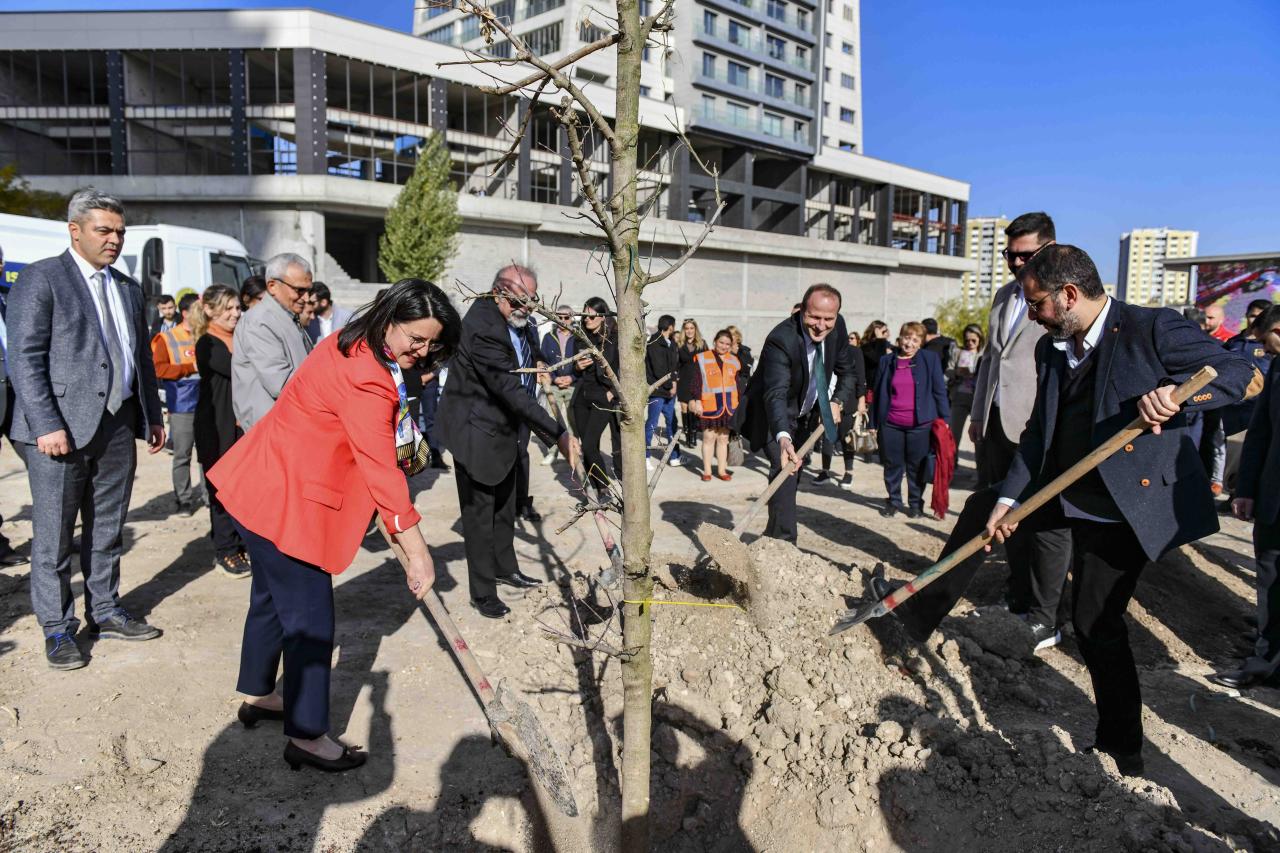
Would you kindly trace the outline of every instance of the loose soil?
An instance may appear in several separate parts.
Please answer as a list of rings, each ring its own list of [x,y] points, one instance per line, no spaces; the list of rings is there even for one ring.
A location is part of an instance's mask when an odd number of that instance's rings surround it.
[[[692,532],[703,522],[729,528],[767,481],[759,459],[725,482],[702,483],[690,468],[665,471],[654,504],[654,550],[661,580],[654,604],[655,678],[652,794],[655,850],[1280,851],[1280,690],[1260,688],[1239,696],[1210,688],[1203,676],[1235,659],[1253,625],[1253,576],[1249,528],[1226,518],[1220,534],[1172,553],[1146,571],[1129,613],[1145,701],[1147,779],[1120,778],[1110,759],[1085,753],[1095,720],[1088,677],[1072,639],[1038,656],[1028,656],[1023,627],[998,606],[1007,569],[995,555],[955,614],[925,644],[911,642],[891,616],[828,638],[833,618],[864,595],[865,578],[879,561],[898,579],[929,566],[953,521],[881,519],[881,469],[858,463],[853,492],[801,482],[799,547],[760,538],[750,546],[759,588],[749,600],[699,552]],[[0,851],[163,851],[545,850],[548,828],[521,765],[492,743],[483,714],[449,652],[404,587],[403,575],[375,533],[337,583],[338,640],[332,686],[334,732],[371,751],[364,769],[336,776],[288,770],[278,723],[246,731],[235,720],[235,679],[249,583],[216,572],[204,512],[189,520],[172,514],[168,455],[142,458],[127,525],[122,587],[125,607],[166,631],[147,643],[83,642],[91,664],[75,673],[50,672],[30,607],[27,566],[0,571]],[[506,621],[487,621],[470,609],[454,478],[432,472],[413,482],[439,572],[437,589],[489,675],[533,706],[565,759],[582,816],[570,829],[597,850],[615,847],[622,707],[618,660],[557,641],[576,632],[603,646],[621,645],[605,593],[588,582],[607,562],[590,519],[556,535],[576,503],[534,453],[534,494],[546,521],[517,529],[517,548],[524,570],[549,582],[523,598],[505,594],[514,611]],[[24,472],[7,449],[0,457],[0,502],[5,534],[22,548],[30,537],[30,497]],[[749,607],[692,607],[676,601]]]

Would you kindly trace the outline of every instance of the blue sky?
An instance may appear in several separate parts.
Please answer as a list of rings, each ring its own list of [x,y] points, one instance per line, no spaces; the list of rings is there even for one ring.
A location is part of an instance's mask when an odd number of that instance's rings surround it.
[[[1105,281],[1116,278],[1119,234],[1131,228],[1165,226],[1200,230],[1199,254],[1280,250],[1280,0],[1107,0],[1078,0],[1055,4],[982,0],[864,0],[862,7],[862,85],[865,153],[972,183],[970,215],[998,215],[1044,208],[1056,219],[1059,239],[1079,244],[1093,256]],[[412,13],[406,0],[280,2],[200,0],[120,1],[113,8],[196,8],[307,5],[398,29],[409,29]],[[103,9],[102,2],[0,0],[0,9]]]

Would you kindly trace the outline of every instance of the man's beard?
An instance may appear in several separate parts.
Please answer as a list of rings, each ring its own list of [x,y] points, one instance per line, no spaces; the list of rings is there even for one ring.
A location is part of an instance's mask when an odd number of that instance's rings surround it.
[[[1060,342],[1066,341],[1070,339],[1082,329],[1082,323],[1075,313],[1068,311],[1061,313],[1061,318],[1057,327],[1048,329],[1053,340]]]
[[[508,325],[516,329],[523,329],[528,325],[529,319],[529,315],[523,312],[518,311],[514,311],[508,316],[507,321]]]

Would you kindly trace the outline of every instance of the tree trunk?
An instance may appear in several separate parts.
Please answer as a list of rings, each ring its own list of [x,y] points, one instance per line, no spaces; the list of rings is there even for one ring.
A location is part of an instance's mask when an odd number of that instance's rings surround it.
[[[622,545],[624,556],[623,598],[629,602],[642,602],[650,599],[654,582],[648,568],[652,535],[645,463],[646,452],[644,426],[648,395],[644,359],[647,334],[642,299],[643,276],[639,266],[637,193],[636,189],[639,94],[642,46],[638,0],[618,0],[617,7],[620,38],[617,48],[616,113],[616,141],[611,150],[612,192],[611,206],[622,250],[611,259],[617,298],[620,380],[628,404],[621,423],[624,509],[622,525]],[[633,654],[622,661],[624,708],[622,771],[621,848],[625,853],[649,853],[650,744],[652,700],[651,615],[647,604],[623,604],[623,647]]]

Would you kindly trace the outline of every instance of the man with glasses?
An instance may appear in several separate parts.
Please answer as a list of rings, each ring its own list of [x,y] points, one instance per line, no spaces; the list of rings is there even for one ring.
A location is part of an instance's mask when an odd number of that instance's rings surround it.
[[[988,345],[976,376],[970,439],[974,442],[980,489],[1001,482],[1006,476],[1017,449],[1019,439],[1034,406],[1036,387],[1035,349],[1045,331],[1030,319],[1022,285],[1016,278],[996,291],[988,320]],[[1058,627],[1070,617],[1063,592],[1070,558],[1070,538],[1066,529],[1034,529],[1031,524],[1005,546],[1010,572],[1006,596],[1010,610],[1026,618],[1036,636],[1037,651],[1057,645],[1061,638]],[[1030,212],[1017,217],[1006,227],[1007,247],[1001,252],[1014,276],[1046,246],[1055,243],[1055,224],[1046,212]]]
[[[449,365],[449,376],[441,396],[437,419],[441,441],[454,459],[472,606],[485,618],[501,619],[511,611],[497,595],[497,583],[520,589],[538,586],[542,581],[521,572],[514,548],[514,527],[518,505],[520,445],[532,430],[546,445],[558,447],[572,465],[576,460],[578,442],[539,406],[535,397],[537,373],[515,373],[521,367],[537,367],[538,349],[528,330],[531,311],[527,301],[537,299],[537,276],[526,267],[513,265],[499,269],[487,298],[476,299],[464,317],[461,342]]]
[[[549,407],[553,401],[567,422],[569,415],[569,404],[574,392],[575,370],[572,359],[577,350],[577,342],[571,330],[576,318],[572,308],[562,304],[556,310],[556,324],[543,338],[541,345],[541,358],[546,365],[555,365],[568,362],[550,371],[549,380],[544,383],[544,391]],[[559,454],[553,446],[543,457],[542,465],[550,465]]]
[[[313,278],[310,263],[296,253],[280,253],[268,260],[265,273],[269,298],[263,299],[243,315],[235,329],[232,362],[233,409],[241,427],[247,431],[269,411],[288,380],[298,368],[312,348],[311,339],[297,321],[311,295]]]

